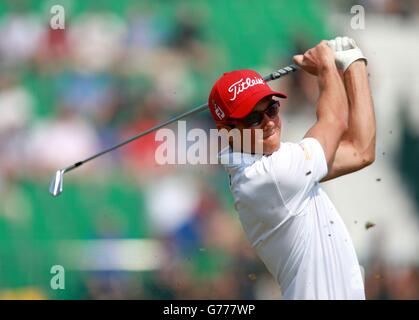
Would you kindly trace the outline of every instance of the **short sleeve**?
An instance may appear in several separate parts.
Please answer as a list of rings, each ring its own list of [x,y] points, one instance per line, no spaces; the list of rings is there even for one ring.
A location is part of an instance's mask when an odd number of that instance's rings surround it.
[[[314,181],[318,182],[327,175],[328,171],[327,162],[323,148],[317,139],[313,138],[304,138],[298,145],[303,149],[304,155],[305,160],[311,165],[312,169],[312,173]]]

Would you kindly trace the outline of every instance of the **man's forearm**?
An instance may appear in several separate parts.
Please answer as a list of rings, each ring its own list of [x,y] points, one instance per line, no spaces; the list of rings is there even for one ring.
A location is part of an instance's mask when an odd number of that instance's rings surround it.
[[[336,68],[330,68],[332,69],[323,70],[319,75],[320,96],[317,105],[317,116],[319,120],[322,117],[331,121],[340,121],[347,125],[349,112],[348,109],[348,104],[345,91],[345,88],[343,84],[340,80],[339,74]]]
[[[351,142],[358,152],[363,156],[374,159],[375,153],[375,149],[376,129],[374,109],[368,78],[367,70],[364,61],[355,61],[344,74],[344,82],[349,103],[349,114],[348,129],[342,139]]]

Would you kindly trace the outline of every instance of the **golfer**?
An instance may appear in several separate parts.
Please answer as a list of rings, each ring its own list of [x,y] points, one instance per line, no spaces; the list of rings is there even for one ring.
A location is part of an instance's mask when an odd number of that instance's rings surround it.
[[[274,91],[268,86],[259,74],[251,70],[239,70],[225,73],[216,81],[210,94],[208,103],[218,129],[237,130],[242,133],[249,129],[251,133],[250,145],[232,143],[219,154],[230,177],[230,187],[235,200],[235,205],[248,240],[280,286],[284,299],[365,299],[364,287],[359,264],[350,236],[335,207],[321,186],[321,182],[357,171],[373,163],[375,156],[375,119],[366,66],[367,60],[353,40],[347,37],[339,37],[330,41],[323,41],[302,55],[294,56],[294,62],[306,72],[316,76],[320,91],[316,108],[317,120],[298,143],[280,142],[282,127],[279,112],[281,98],[286,98],[285,94]],[[244,161],[229,161],[235,153]]]

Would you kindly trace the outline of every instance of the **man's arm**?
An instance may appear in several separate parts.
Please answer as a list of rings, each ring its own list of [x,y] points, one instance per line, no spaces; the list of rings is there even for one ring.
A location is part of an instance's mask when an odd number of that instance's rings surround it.
[[[326,177],[320,181],[323,182],[350,173],[357,171],[373,163],[375,159],[375,152],[376,130],[375,117],[373,103],[371,95],[366,66],[364,61],[359,60],[352,63],[344,73],[343,78],[349,104],[349,114],[348,129],[345,133],[339,145],[333,162]]]
[[[337,148],[343,135],[347,128],[348,116],[348,103],[344,86],[340,78],[334,59],[333,51],[328,46],[326,41],[322,41],[319,45],[309,50],[303,55],[294,56],[294,61],[304,70],[310,73],[318,76],[318,81],[320,89],[320,95],[317,104],[317,121],[313,127],[306,133],[305,138],[310,137],[316,138],[323,148],[328,166],[328,169],[331,170]],[[332,56],[333,63],[329,63]]]

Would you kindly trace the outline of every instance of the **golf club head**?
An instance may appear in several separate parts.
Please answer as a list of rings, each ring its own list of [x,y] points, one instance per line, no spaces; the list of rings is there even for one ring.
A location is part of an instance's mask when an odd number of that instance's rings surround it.
[[[64,170],[58,170],[51,180],[50,188],[49,190],[52,196],[56,197],[62,193],[63,183],[63,178]]]

